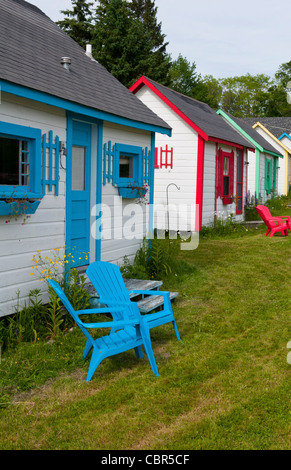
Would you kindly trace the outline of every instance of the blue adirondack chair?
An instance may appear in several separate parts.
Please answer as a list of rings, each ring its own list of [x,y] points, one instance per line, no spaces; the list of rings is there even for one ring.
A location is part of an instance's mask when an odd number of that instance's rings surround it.
[[[143,314],[142,316],[147,333],[152,328],[171,322],[173,324],[177,339],[180,340],[179,334],[172,307],[169,292],[142,290],[128,290],[126,287],[120,271],[120,267],[107,262],[97,261],[90,264],[86,271],[87,275],[100,297],[99,302],[113,307],[116,302],[126,302],[126,303],[136,305],[136,302],[131,301],[129,295],[131,293],[150,295],[158,295],[164,297],[164,306],[163,310],[155,313]]]
[[[61,300],[66,309],[71,315],[84,334],[87,340],[83,354],[83,358],[86,358],[89,352],[93,349],[86,380],[90,381],[96,369],[103,359],[129,350],[134,348],[137,358],[143,358],[142,345],[143,345],[151,366],[153,372],[157,377],[159,375],[150,339],[148,335],[138,308],[135,304],[122,301],[113,302],[111,306],[106,308],[98,308],[75,311],[65,294],[58,283],[52,280],[48,280],[50,285]],[[81,315],[99,314],[100,313],[109,313],[113,316],[113,321],[100,322],[94,323],[84,323],[80,318]],[[97,328],[110,328],[110,334],[96,339],[94,339],[88,330]]]

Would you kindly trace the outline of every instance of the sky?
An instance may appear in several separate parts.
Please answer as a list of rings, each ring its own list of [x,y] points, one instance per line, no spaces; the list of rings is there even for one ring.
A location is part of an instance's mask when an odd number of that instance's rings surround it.
[[[203,76],[212,75],[216,78],[223,78],[244,75],[248,73],[252,75],[265,74],[273,77],[281,64],[291,60],[291,0],[244,0],[240,2],[232,0],[156,0],[155,4],[158,9],[157,15],[158,21],[162,23],[162,31],[166,36],[166,40],[169,44],[167,50],[175,60],[180,54],[191,63],[195,62],[197,72]],[[37,6],[55,22],[65,17],[59,11],[71,8],[71,0],[28,0],[33,4]]]

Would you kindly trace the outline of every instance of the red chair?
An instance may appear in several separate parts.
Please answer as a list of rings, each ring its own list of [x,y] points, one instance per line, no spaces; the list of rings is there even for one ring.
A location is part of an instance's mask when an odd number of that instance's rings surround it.
[[[288,235],[287,230],[291,230],[291,220],[289,216],[272,216],[267,206],[259,205],[255,207],[255,208],[258,213],[266,225],[267,229],[266,236],[270,233],[270,238],[277,232],[281,232],[282,235],[286,236]]]

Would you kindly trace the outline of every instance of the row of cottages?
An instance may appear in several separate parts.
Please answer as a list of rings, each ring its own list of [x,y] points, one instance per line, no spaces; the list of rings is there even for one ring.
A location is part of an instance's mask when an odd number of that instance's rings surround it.
[[[171,126],[173,136],[158,135],[156,141],[155,172],[155,228],[162,229],[200,231],[202,225],[212,224],[217,217],[224,218],[233,213],[234,220],[241,221],[244,217],[244,207],[248,194],[260,196],[265,201],[278,186],[277,160],[283,156],[272,145],[255,131],[252,126],[243,122],[238,125],[238,120],[222,111],[215,112],[208,105],[174,91],[148,78],[143,75],[130,89],[141,101]],[[174,205],[190,207],[194,205],[196,209],[195,216],[185,218],[177,218]],[[165,218],[163,207],[167,207],[171,217]],[[184,214],[181,208],[178,214]],[[247,133],[243,128],[247,127]]]
[[[70,259],[74,266],[85,265],[99,259],[121,264],[125,256],[132,257],[151,228],[150,216],[145,216],[146,205],[139,205],[133,228],[131,223],[132,209],[129,205],[140,196],[139,188],[146,188],[148,201],[153,202],[153,186],[155,137],[156,133],[171,135],[171,128],[92,58],[89,48],[85,51],[66,34],[38,8],[22,0],[0,0],[0,85],[1,89],[0,114],[0,317],[12,313],[16,305],[17,291],[19,304],[23,305],[32,289],[41,288],[45,296],[45,284],[38,281],[32,270],[34,255],[53,258],[53,250],[58,247],[62,250],[72,250]],[[101,224],[104,236],[100,236]]]
[[[255,155],[248,151],[249,170],[248,193],[252,196],[264,203],[273,196],[285,194],[285,167],[283,162],[284,158],[281,146],[278,146],[274,139],[270,137],[267,133],[261,131],[261,127],[254,128],[247,119],[237,118],[221,110],[217,111],[224,119],[251,142],[255,147]]]
[[[286,194],[287,196],[291,182],[291,117],[261,117],[259,118],[249,118],[245,119],[246,122],[252,125],[252,127],[274,146],[283,156],[284,160],[280,164],[278,175],[278,195]]]

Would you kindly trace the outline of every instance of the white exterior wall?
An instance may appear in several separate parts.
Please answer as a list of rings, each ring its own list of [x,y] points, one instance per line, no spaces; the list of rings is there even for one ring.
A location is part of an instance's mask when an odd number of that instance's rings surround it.
[[[102,181],[102,202],[107,209],[103,219],[104,237],[101,241],[101,260],[116,263],[120,265],[124,264],[124,255],[128,256],[131,261],[142,242],[144,237],[148,235],[149,226],[147,214],[150,189],[148,191],[146,198],[145,203],[139,204],[133,199],[127,199],[119,197],[118,188],[107,182],[104,186]],[[131,145],[151,149],[151,133],[140,130],[129,128],[122,126],[106,123],[103,130],[103,142],[107,143],[111,141],[112,146],[116,143]]]
[[[168,191],[169,213],[169,226],[170,230],[195,231],[196,188],[197,174],[197,156],[198,134],[186,123],[153,92],[145,86],[140,89],[135,95],[142,101],[154,112],[172,127],[172,138],[165,135],[156,134],[156,139],[155,146],[160,150],[161,146],[164,150],[167,144],[169,148],[173,147],[173,168],[155,168],[154,200],[155,212],[154,228],[161,230],[168,230],[167,201],[167,185],[173,183],[181,189],[179,190],[173,185],[169,186]],[[176,215],[178,209],[180,217]],[[187,204],[188,210],[184,210]]]
[[[278,153],[282,155],[283,158],[278,158],[277,162],[278,164],[279,169],[277,169],[277,187],[278,195],[281,195],[286,194],[285,191],[285,175],[286,161],[285,150],[261,128],[258,126],[257,128],[256,126],[256,131],[263,137],[276,149]]]
[[[248,193],[251,197],[255,195],[255,185],[256,177],[255,179],[256,171],[256,153],[252,151],[248,150],[247,153],[247,157],[248,165],[246,166],[247,176],[247,189]]]
[[[261,199],[261,202],[265,202],[273,196],[271,194],[267,196],[265,189],[265,158],[273,160],[273,166],[276,161],[280,164],[281,162],[281,158],[278,162],[278,158],[271,155],[260,152],[260,171],[259,190],[259,194],[256,194],[256,197]],[[256,188],[256,155],[254,152],[248,151],[248,159],[249,163],[248,168],[248,185],[247,183],[248,193],[249,197],[255,196]],[[278,169],[277,171],[277,185],[278,183]]]
[[[289,153],[288,156],[288,178],[287,191],[289,191],[289,188],[291,184],[291,153]],[[291,138],[284,136],[281,140],[282,144],[286,146],[287,148],[291,150]]]
[[[47,284],[38,280],[40,276],[32,275],[33,257],[39,250],[43,260],[47,256],[53,257],[54,249],[60,247],[60,253],[63,253],[66,241],[66,172],[60,165],[59,172],[59,195],[55,196],[54,190],[50,193],[46,189],[46,194],[42,199],[36,212],[28,217],[23,226],[24,216],[19,216],[16,221],[12,218],[7,224],[8,216],[0,216],[0,317],[14,312],[17,304],[17,293],[19,290],[19,306],[23,307],[32,289],[41,289],[43,302],[47,301]],[[139,247],[144,237],[148,234],[149,220],[145,215],[148,205],[133,204],[136,209],[135,217],[131,212],[126,213],[126,208],[133,200],[123,199],[121,211],[116,205],[117,211],[113,211],[115,196],[120,204],[121,199],[116,188],[107,183],[102,189],[103,202],[111,209],[110,214],[114,221],[104,218],[105,226],[112,226],[117,231],[112,233],[112,239],[101,240],[101,259],[122,265],[125,254],[131,259]],[[0,108],[0,121],[40,129],[42,134],[53,131],[53,138],[58,135],[60,140],[66,142],[67,138],[67,124],[66,111],[3,93]],[[103,142],[121,143],[151,148],[151,132],[105,123],[104,130]],[[91,193],[91,210],[96,203],[97,125],[92,124]],[[90,238],[90,262],[95,261],[95,253],[96,241],[92,232]],[[126,239],[124,235],[124,227],[135,232]],[[62,155],[61,162],[65,169],[66,158]],[[91,227],[96,219],[91,214]]]
[[[53,192],[44,196],[35,214],[30,215],[23,226],[23,216],[16,220],[12,219],[7,223],[8,216],[0,216],[0,316],[6,315],[13,312],[16,304],[17,293],[19,289],[19,299],[22,306],[31,289],[39,288],[44,291],[46,287],[45,283],[39,282],[35,276],[31,276],[33,263],[32,258],[39,249],[44,257],[48,255],[53,248],[65,245],[65,171],[60,168],[59,197],[55,196]],[[41,129],[42,133],[47,133],[52,129],[54,137],[58,135],[61,140],[66,141],[66,117],[65,112],[49,106],[38,104],[2,93],[0,109],[0,121]]]
[[[215,186],[216,164],[216,144],[211,142],[206,142],[205,145],[204,168],[203,196],[202,225],[210,225],[214,223],[215,209]],[[224,205],[221,198],[219,196],[216,201],[216,213],[218,219],[223,220],[227,218],[231,213],[234,217],[234,220],[239,221],[243,220],[244,216],[244,212],[241,214],[236,214],[236,206],[235,202],[231,204]],[[237,168],[237,150],[236,148],[223,145],[218,145],[222,150],[229,153],[234,152],[234,197],[236,194]],[[244,171],[243,180],[243,208],[245,203],[246,187],[246,167],[244,164],[243,173]],[[247,159],[244,153],[244,161]]]

